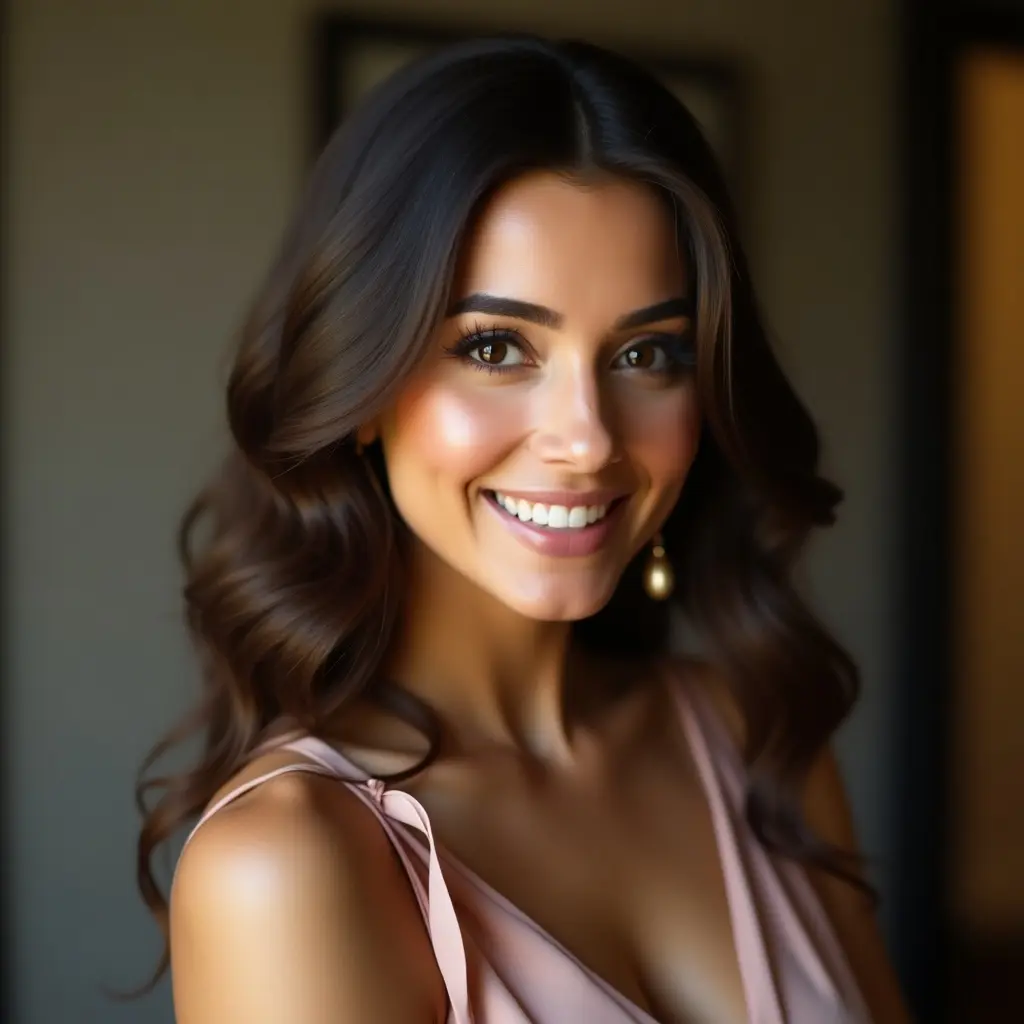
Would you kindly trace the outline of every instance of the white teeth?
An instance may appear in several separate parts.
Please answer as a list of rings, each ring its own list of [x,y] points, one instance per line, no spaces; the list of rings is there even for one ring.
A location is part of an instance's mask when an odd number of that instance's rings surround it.
[[[568,526],[571,528],[579,528],[587,525],[587,507],[583,506],[571,507],[568,516]]]
[[[523,522],[530,522],[553,529],[579,529],[596,522],[606,516],[608,505],[576,506],[546,505],[542,503],[532,503],[524,499],[519,499],[494,491],[496,502],[509,513]]]
[[[559,505],[553,505],[549,507],[548,523],[548,527],[555,529],[562,529],[569,527],[569,508]]]

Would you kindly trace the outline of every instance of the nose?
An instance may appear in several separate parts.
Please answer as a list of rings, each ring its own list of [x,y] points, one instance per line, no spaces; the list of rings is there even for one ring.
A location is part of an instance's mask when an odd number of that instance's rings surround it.
[[[617,459],[615,438],[603,407],[600,383],[593,368],[581,363],[552,370],[536,394],[535,427],[532,435],[534,451],[545,461],[564,464],[581,473],[594,473]]]

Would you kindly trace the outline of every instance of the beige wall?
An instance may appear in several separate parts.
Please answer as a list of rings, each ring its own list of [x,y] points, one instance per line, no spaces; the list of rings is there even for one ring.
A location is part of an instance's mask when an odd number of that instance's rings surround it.
[[[178,621],[171,539],[179,509],[207,466],[219,433],[221,352],[285,219],[302,174],[307,0],[174,0],[12,0],[9,4],[9,161],[3,212],[7,235],[3,381],[7,608],[3,740],[8,775],[14,974],[21,1022],[168,1021],[167,1001],[122,1008],[104,1003],[97,986],[136,981],[156,943],[132,889],[134,821],[128,786],[137,761],[194,684]],[[751,230],[755,268],[783,356],[823,426],[829,467],[850,490],[841,525],[816,547],[809,574],[825,613],[865,667],[866,699],[841,744],[862,830],[872,854],[888,854],[884,776],[889,754],[890,570],[893,542],[890,461],[894,449],[892,283],[893,6],[886,0],[758,0],[598,2],[594,0],[380,3],[362,11],[414,11],[416,15],[588,35],[629,44],[725,49],[750,66],[757,82]]]
[[[1024,374],[1024,68],[1024,59],[980,52],[964,62],[961,79],[963,198],[961,213],[964,302],[959,335],[959,390],[961,423],[957,494],[959,503],[958,618],[962,625],[956,670],[957,706],[955,740],[955,905],[961,923],[974,934],[1024,930],[1024,598],[1024,548],[1021,519],[1024,502],[1024,416],[1020,392]]]

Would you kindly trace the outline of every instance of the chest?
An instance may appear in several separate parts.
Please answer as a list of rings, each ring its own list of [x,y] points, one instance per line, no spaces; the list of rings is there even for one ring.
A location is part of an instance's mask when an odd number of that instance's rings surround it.
[[[745,1020],[745,1005],[717,839],[705,795],[697,779],[656,759],[621,775],[569,785],[532,780],[514,772],[476,773],[470,792],[439,786],[421,794],[441,846],[463,866],[626,997],[666,1024],[713,1021],[719,1024]]]

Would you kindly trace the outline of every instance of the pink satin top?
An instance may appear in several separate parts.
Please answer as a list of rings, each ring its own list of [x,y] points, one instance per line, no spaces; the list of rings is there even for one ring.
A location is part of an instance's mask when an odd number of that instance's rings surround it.
[[[297,770],[335,778],[361,800],[377,818],[400,859],[424,919],[449,999],[448,1024],[659,1024],[653,1017],[612,987],[513,904],[436,844],[427,812],[413,796],[369,777],[324,741],[309,737],[279,743],[275,749],[291,751],[306,759],[274,769],[239,786],[206,809],[196,829],[227,804],[273,778]],[[673,686],[688,743],[708,800],[720,855],[750,1024],[869,1024],[870,1016],[826,915],[801,867],[764,851],[747,826],[742,812],[743,768],[737,752],[713,710],[679,683]]]

